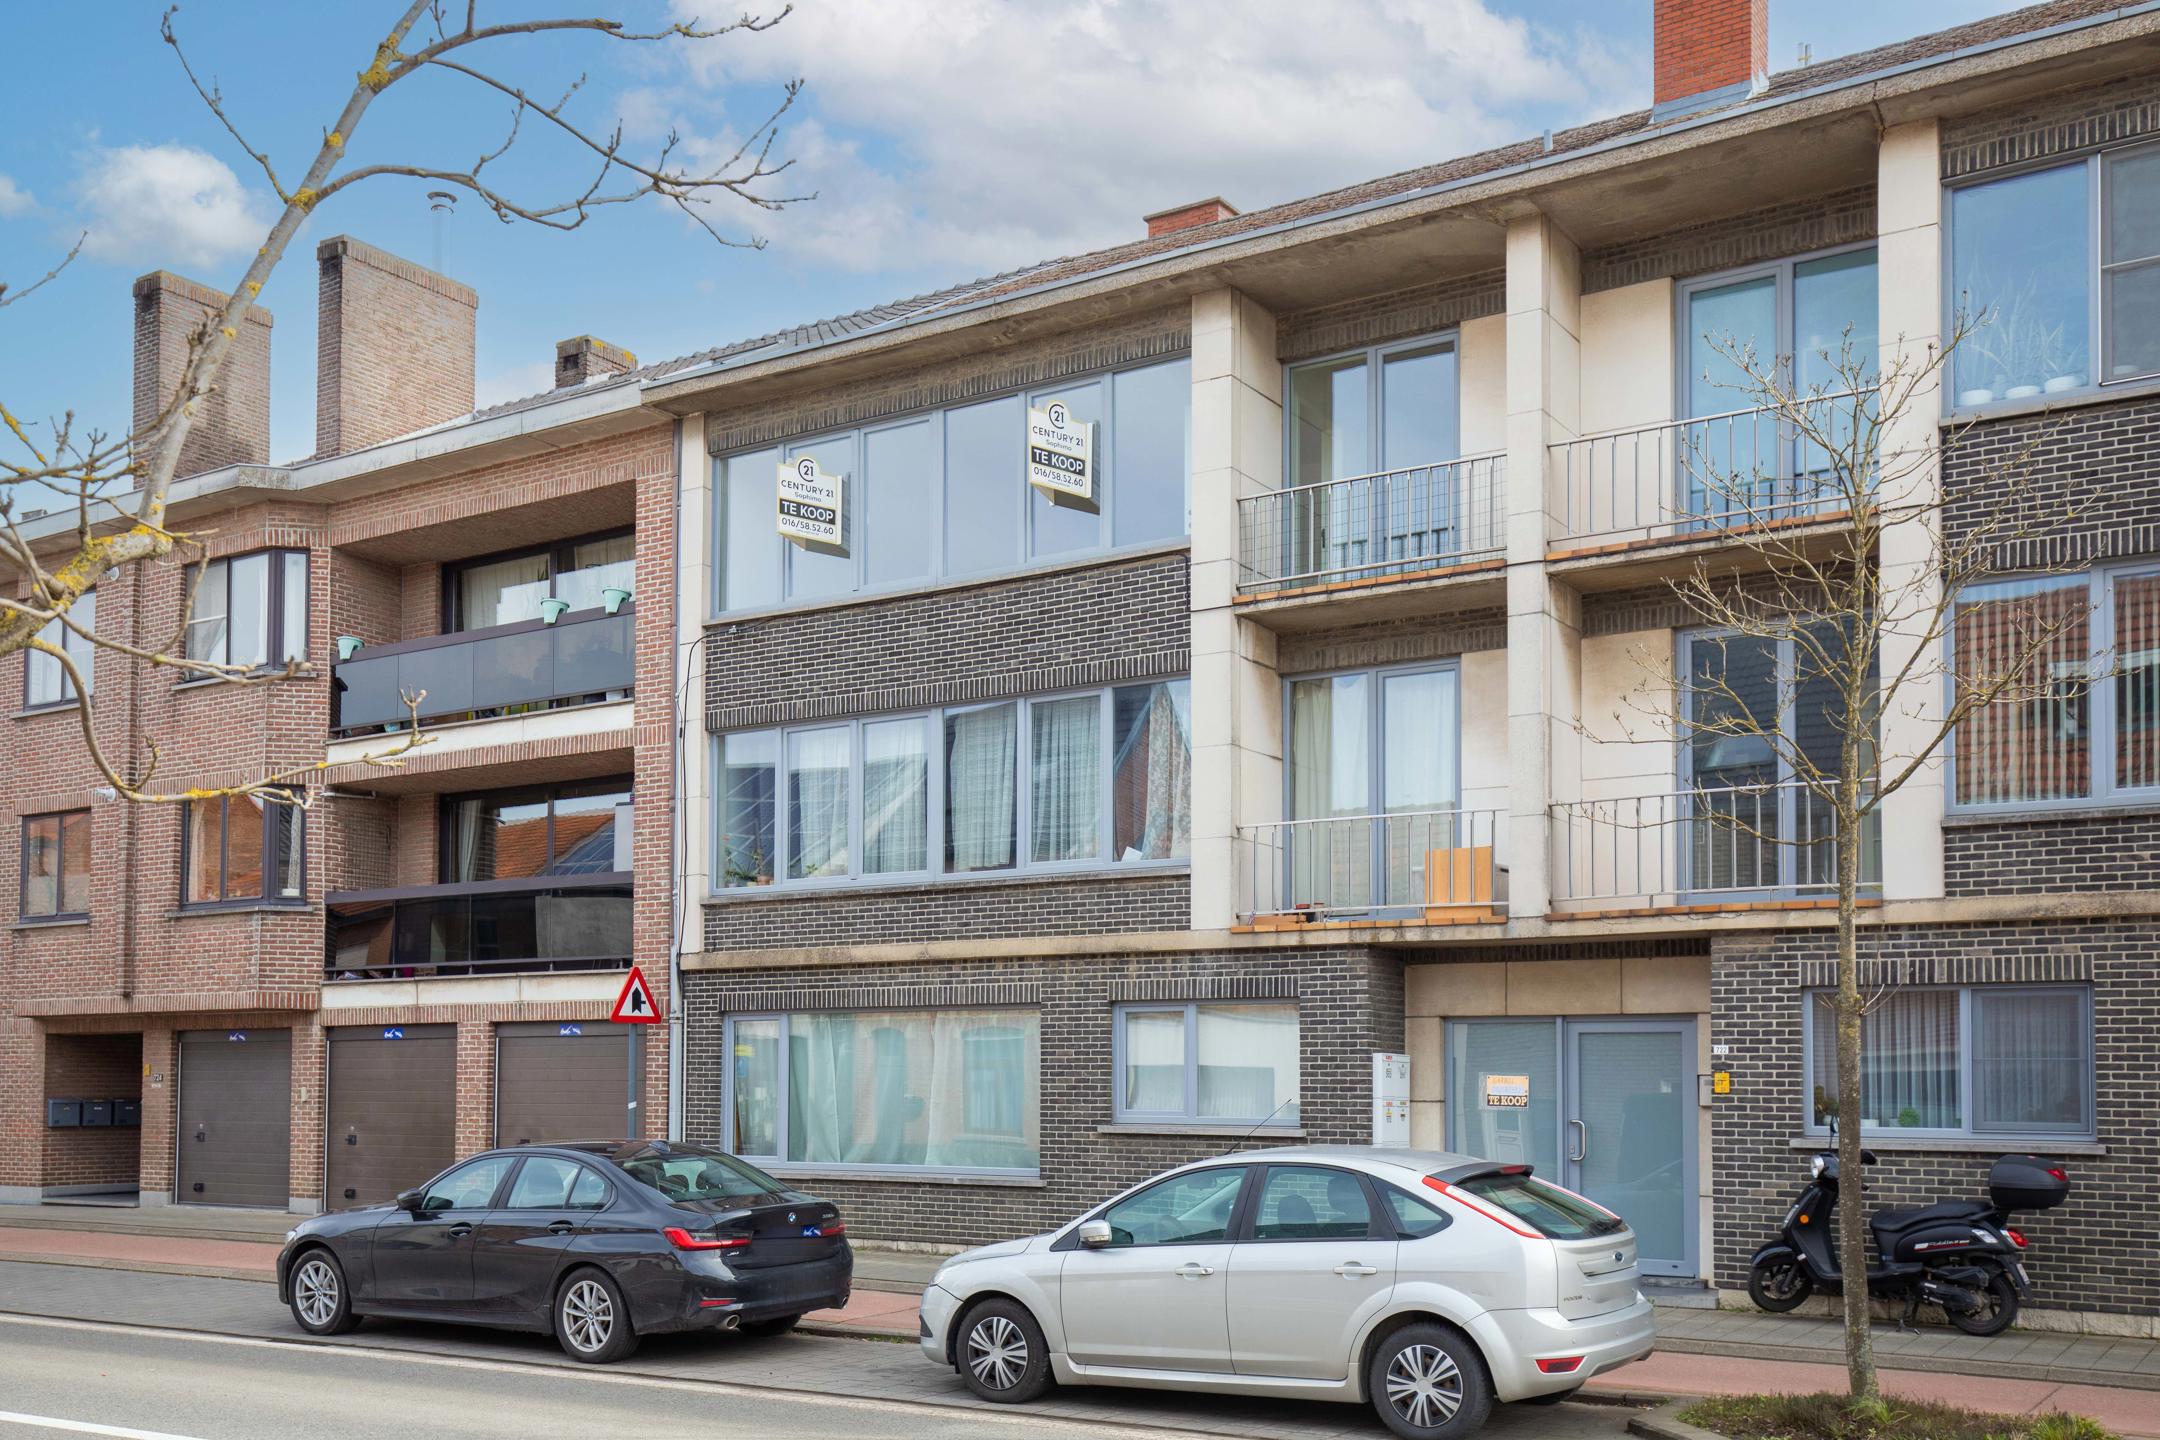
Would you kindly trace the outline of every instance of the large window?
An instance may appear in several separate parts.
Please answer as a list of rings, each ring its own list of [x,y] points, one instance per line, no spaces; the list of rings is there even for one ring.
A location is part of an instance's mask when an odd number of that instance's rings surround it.
[[[728,1022],[728,1140],[730,1150],[766,1166],[1034,1173],[1039,1165],[1039,1016],[1034,1010],[967,1010],[821,1012],[735,1017]]]
[[[1191,850],[1189,682],[1174,680],[1064,696],[724,736],[718,740],[717,889],[1182,861]]]
[[[560,600],[570,613],[604,608],[611,600],[618,604],[633,595],[635,583],[635,536],[629,530],[459,562],[445,568],[444,600],[446,632],[471,630],[544,618],[542,601]]]
[[[25,920],[51,920],[87,917],[90,898],[91,812],[81,811],[25,817],[22,822],[22,867],[19,918]]]
[[[1287,407],[1289,484],[1302,486],[1443,463],[1458,457],[1458,355],[1453,336],[1372,349],[1290,367],[1287,378]]]
[[[893,422],[729,456],[715,463],[718,608],[724,612],[784,605],[1006,570],[1074,555],[1172,540],[1187,534],[1190,366],[1177,360],[998,397]],[[1093,423],[1098,510],[1059,507],[1035,492],[1024,478],[1027,409],[1055,398],[1064,401],[1076,420]],[[776,469],[811,456],[824,473],[841,477],[845,555],[809,550],[782,539],[776,531]]]
[[[1224,1003],[1120,1005],[1116,1013],[1115,1066],[1117,1091],[1115,1113],[1120,1122],[1162,1122],[1295,1127],[1299,1122],[1299,1017],[1296,1003]]]
[[[2003,581],[1971,588],[1957,598],[1951,641],[1951,666],[1955,684],[1971,692],[1994,690],[1997,697],[1963,720],[1953,740],[1951,805],[1963,810],[2011,810],[2150,799],[2160,788],[2160,569],[2149,567]]]
[[[2119,149],[1953,189],[1949,209],[1951,232],[1950,311],[1965,315],[1976,327],[1956,354],[1955,402],[1960,409],[2039,399],[2160,375],[2160,145]]]
[[[2031,1137],[2092,1135],[2091,991],[2083,986],[1980,986],[1961,988],[1904,988],[1873,999],[1863,1020],[1860,1082],[1864,1129],[1869,1132]],[[1808,996],[1806,1034],[1810,1082],[1808,1129],[1823,1132],[1837,1104],[1833,994],[1817,991]]]
[[[452,883],[627,872],[631,865],[634,808],[628,778],[616,780],[528,788],[446,798],[442,804],[441,876],[444,883]]]
[[[92,590],[75,601],[68,613],[81,634],[57,617],[47,622],[38,632],[38,640],[62,650],[81,675],[84,685],[94,691],[95,644],[89,637],[96,629],[96,593]],[[58,658],[35,649],[27,650],[25,708],[34,708],[72,703],[79,699],[75,684]]]
[[[308,658],[308,554],[300,550],[272,550],[208,562],[188,570],[189,583],[194,585],[194,604],[185,630],[186,657],[230,666],[271,667]]]
[[[252,794],[188,801],[182,806],[184,905],[297,903],[305,899],[304,848],[305,811],[296,804]]]

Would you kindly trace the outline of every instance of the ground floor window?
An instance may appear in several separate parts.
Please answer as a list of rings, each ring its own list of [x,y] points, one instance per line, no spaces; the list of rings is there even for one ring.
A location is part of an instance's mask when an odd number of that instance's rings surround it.
[[[1117,1119],[1122,1122],[1167,1121],[1294,1126],[1299,1123],[1299,1017],[1295,1002],[1283,1003],[1225,1003],[1137,1004],[1118,1007],[1116,1026]]]
[[[1965,1135],[2087,1136],[2092,1133],[2091,993],[2087,987],[1970,986],[1897,989],[1871,1001],[1863,1026],[1860,1081],[1865,1131]],[[1810,1131],[1823,1132],[1837,1103],[1833,993],[1815,990],[1806,1002]]]
[[[943,1011],[857,1011],[735,1016],[727,1022],[729,1148],[747,1158],[767,1164],[1033,1173],[1039,1168],[1039,1015],[1033,1010],[968,1009]]]

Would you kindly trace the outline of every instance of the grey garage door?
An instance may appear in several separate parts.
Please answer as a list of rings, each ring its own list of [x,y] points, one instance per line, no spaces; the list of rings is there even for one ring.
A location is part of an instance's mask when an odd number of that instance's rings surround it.
[[[326,1208],[338,1209],[383,1202],[439,1173],[454,1159],[456,1104],[456,1026],[432,1026],[342,1027],[327,1031]]]
[[[285,1208],[290,1198],[291,1047],[289,1030],[182,1031],[178,1043],[176,1171],[179,1203]]]
[[[497,1027],[496,1145],[623,1138],[631,1134],[628,1027],[602,1021],[503,1024]]]

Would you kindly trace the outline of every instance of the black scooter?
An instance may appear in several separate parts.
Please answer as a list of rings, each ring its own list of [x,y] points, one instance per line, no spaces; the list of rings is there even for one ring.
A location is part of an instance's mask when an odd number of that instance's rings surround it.
[[[1941,1306],[1951,1323],[1966,1334],[1996,1335],[2012,1323],[2029,1284],[2022,1257],[2028,1241],[2007,1223],[2013,1211],[2052,1208],[2067,1199],[2070,1183],[2063,1168],[2038,1156],[2018,1155],[2001,1157],[1991,1168],[1989,1201],[1948,1201],[1922,1208],[1878,1210],[1868,1216],[1879,1259],[1866,1276],[1871,1297],[1906,1302],[1899,1328],[1907,1328],[1921,1303]],[[1751,1261],[1749,1295],[1760,1308],[1777,1314],[1795,1309],[1817,1289],[1837,1295],[1842,1287],[1833,1220],[1839,1192],[1839,1161],[1833,1149],[1814,1155],[1811,1180],[1785,1218],[1779,1238],[1758,1250]],[[1874,1153],[1862,1150],[1863,1164],[1876,1164]]]

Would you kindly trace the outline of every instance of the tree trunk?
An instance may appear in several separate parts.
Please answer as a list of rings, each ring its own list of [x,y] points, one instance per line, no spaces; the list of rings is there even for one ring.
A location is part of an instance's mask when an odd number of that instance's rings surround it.
[[[1838,1135],[1836,1145],[1840,1177],[1837,1219],[1839,1266],[1843,1280],[1844,1345],[1850,1394],[1854,1400],[1878,1398],[1879,1390],[1871,1337],[1866,1245],[1866,1201],[1863,1188],[1860,1069],[1863,1012],[1857,974],[1857,890],[1861,842],[1858,804],[1843,807],[1837,836],[1838,990],[1835,1010]],[[1857,802],[1857,785],[1848,785],[1846,796]]]

